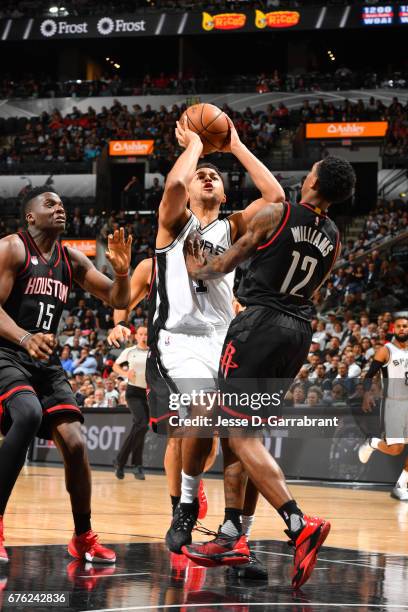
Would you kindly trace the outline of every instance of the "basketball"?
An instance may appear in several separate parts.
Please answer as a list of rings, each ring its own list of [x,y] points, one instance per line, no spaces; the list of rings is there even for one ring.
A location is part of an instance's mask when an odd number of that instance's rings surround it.
[[[207,103],[201,103],[189,107],[183,114],[181,120],[186,114],[188,128],[199,135],[204,147],[203,152],[205,155],[222,149],[227,144],[230,137],[230,128],[225,113],[215,105]]]

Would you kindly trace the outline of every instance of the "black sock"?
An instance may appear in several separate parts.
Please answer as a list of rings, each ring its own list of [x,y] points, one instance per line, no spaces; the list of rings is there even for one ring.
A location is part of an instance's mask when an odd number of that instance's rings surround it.
[[[171,498],[172,509],[173,515],[176,508],[180,501],[180,496],[172,496],[172,495],[170,496]]]
[[[229,508],[225,508],[224,520],[223,525],[221,529],[222,532],[228,535],[237,535],[232,531],[236,530],[237,534],[240,535],[242,534],[242,522],[241,518],[242,514],[242,509],[227,507]],[[226,524],[228,521],[231,528],[230,530]]]
[[[302,530],[304,526],[303,514],[301,510],[299,509],[295,500],[291,500],[282,505],[278,510],[278,512],[285,522],[287,527],[291,534],[296,534]]]
[[[91,512],[87,513],[73,513],[74,522],[75,526],[75,532],[77,536],[85,533],[91,529]]]

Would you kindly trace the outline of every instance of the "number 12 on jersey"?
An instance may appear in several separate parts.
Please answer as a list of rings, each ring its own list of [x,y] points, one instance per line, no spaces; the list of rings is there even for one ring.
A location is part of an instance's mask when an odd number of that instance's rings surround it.
[[[49,304],[45,304],[40,301],[39,303],[40,307],[40,311],[36,325],[37,328],[40,328],[46,331],[49,331],[51,327],[54,314],[53,309],[54,311],[55,305]]]
[[[301,297],[305,297],[298,291],[302,288],[305,287],[310,280],[315,270],[318,260],[315,258],[305,255],[299,268],[304,272],[306,272],[306,276],[302,280],[289,290],[289,287],[298,268],[301,255],[298,251],[294,250],[292,254],[293,261],[285,278],[280,289],[280,293],[288,293],[292,295],[297,295]]]

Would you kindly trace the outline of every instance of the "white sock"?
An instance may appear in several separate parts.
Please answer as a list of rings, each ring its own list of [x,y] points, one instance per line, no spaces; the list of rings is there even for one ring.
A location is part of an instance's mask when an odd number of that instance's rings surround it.
[[[408,484],[408,470],[404,469],[403,469],[398,479],[397,483],[397,487],[404,488],[406,488]]]
[[[373,449],[378,449],[378,446],[380,442],[382,442],[383,441],[379,438],[374,437],[370,439],[369,444]]]
[[[250,516],[246,515],[242,515],[242,531],[245,536],[249,539],[254,520],[255,516],[253,515]]]
[[[239,533],[236,527],[232,521],[231,520],[227,520],[221,527],[220,531],[224,534],[231,537],[236,537],[240,534]]]
[[[201,478],[201,474],[197,476],[191,476],[186,474],[182,470],[182,475],[181,494],[180,503],[193,503],[195,498],[197,498],[199,486]]]

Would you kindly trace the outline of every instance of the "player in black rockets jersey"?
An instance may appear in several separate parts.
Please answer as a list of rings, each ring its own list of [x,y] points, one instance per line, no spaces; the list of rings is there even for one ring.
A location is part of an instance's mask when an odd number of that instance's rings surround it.
[[[197,280],[211,279],[232,271],[239,264],[251,257],[250,262],[237,293],[238,300],[247,308],[231,322],[223,347],[219,373],[219,385],[221,393],[265,392],[265,383],[277,384],[283,398],[289,385],[306,359],[310,347],[312,334],[310,322],[314,310],[311,298],[330,273],[340,251],[339,233],[333,221],[328,218],[326,213],[331,203],[343,201],[352,195],[355,182],[355,174],[350,164],[342,159],[330,156],[313,165],[302,187],[302,200],[300,204],[272,204],[258,213],[249,226],[246,234],[227,251],[207,263],[197,243],[187,245],[186,262],[190,276]],[[295,547],[294,568],[292,578],[293,587],[298,588],[309,578],[315,564],[318,551],[330,529],[330,524],[324,520],[303,515],[287,488],[283,473],[258,436],[247,437],[242,428],[239,436],[230,435],[228,442],[230,457],[223,457],[226,462],[239,460],[258,490],[280,514],[287,526],[287,533]],[[222,557],[238,549],[237,539],[227,542],[220,537],[202,547],[193,544],[181,550],[200,564],[213,565],[222,563]],[[225,417],[251,418],[256,412],[232,404],[220,407],[220,414]]]
[[[114,281],[100,273],[85,255],[74,249],[61,246],[58,238],[65,229],[66,215],[62,202],[57,194],[41,186],[28,193],[23,202],[23,213],[28,230],[0,239],[0,428],[5,437],[0,448],[0,562],[7,562],[8,558],[3,543],[3,517],[7,503],[25,459],[28,447],[35,435],[53,440],[63,456],[67,489],[70,495],[75,527],[75,533],[67,548],[72,556],[94,562],[115,563],[115,553],[99,544],[90,522],[91,500],[91,474],[81,427],[83,419],[58,357],[53,351],[57,343],[55,336],[73,281],[97,297],[117,308],[127,307],[130,290],[128,274],[130,260],[131,238],[125,241],[123,230],[109,237],[107,257],[116,273]]]

